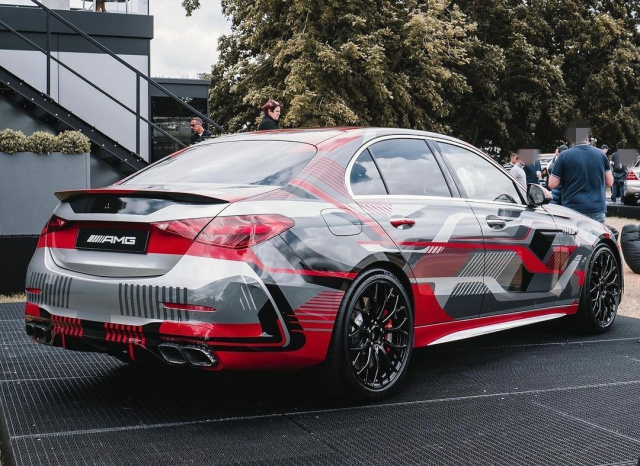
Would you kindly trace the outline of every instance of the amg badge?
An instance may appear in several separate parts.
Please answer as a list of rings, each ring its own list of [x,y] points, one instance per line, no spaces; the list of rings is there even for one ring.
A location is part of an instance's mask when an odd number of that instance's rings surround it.
[[[141,230],[127,230],[123,231],[119,230],[88,228],[80,228],[76,241],[76,249],[82,249],[108,251],[128,252],[135,253],[144,253],[146,250],[149,232]]]

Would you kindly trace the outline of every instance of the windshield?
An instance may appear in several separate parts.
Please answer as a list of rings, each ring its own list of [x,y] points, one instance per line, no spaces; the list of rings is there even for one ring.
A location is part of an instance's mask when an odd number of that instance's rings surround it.
[[[305,143],[281,141],[253,141],[223,141],[210,144],[197,144],[178,156],[165,158],[152,167],[135,175],[123,184],[147,184],[216,183],[239,185],[259,185],[282,186],[288,183],[309,162],[316,152],[315,146]]]

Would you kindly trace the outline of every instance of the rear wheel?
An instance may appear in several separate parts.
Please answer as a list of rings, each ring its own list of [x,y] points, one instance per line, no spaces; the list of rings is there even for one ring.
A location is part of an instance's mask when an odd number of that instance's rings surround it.
[[[633,195],[625,195],[622,200],[625,205],[636,206],[637,204],[638,199]]]
[[[587,269],[579,306],[578,317],[584,330],[594,333],[602,333],[608,331],[614,322],[621,297],[622,277],[620,266],[615,256],[609,247],[601,244],[593,253]]]
[[[325,373],[331,386],[343,397],[369,401],[377,400],[387,396],[396,388],[406,373],[413,345],[413,312],[408,295],[398,278],[386,270],[378,269],[369,272],[355,280],[345,295],[339,311],[325,365]]]

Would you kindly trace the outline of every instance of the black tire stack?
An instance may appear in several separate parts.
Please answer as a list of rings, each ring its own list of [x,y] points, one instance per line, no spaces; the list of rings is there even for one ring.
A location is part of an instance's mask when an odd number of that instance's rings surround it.
[[[626,262],[632,271],[637,274],[640,274],[640,225],[628,224],[623,226],[620,239],[620,242],[623,255]]]

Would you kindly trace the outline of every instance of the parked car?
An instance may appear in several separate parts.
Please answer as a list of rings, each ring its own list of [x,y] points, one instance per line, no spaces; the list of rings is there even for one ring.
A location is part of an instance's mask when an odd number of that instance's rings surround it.
[[[633,166],[629,168],[624,184],[624,194],[623,203],[626,205],[637,205],[640,198],[640,160],[637,160]]]
[[[317,365],[327,384],[346,396],[367,400],[378,400],[395,390],[407,372],[413,349],[568,316],[588,332],[605,332],[613,325],[623,287],[620,252],[607,227],[564,207],[549,204],[549,193],[535,184],[527,192],[495,162],[468,143],[439,134],[400,129],[336,128],[246,133],[222,137],[197,144],[165,158],[110,187],[55,193],[60,202],[44,229],[26,275],[26,332],[35,342],[77,350],[101,351],[128,362],[155,360],[171,365],[218,371],[302,369]]]

